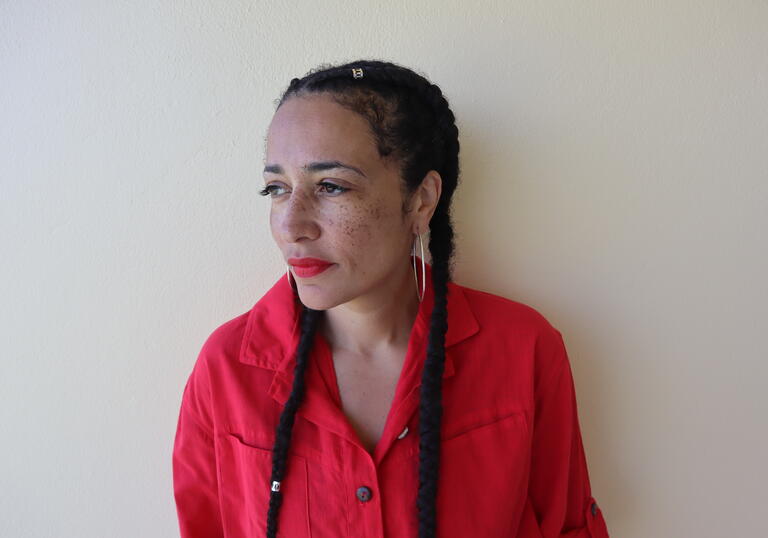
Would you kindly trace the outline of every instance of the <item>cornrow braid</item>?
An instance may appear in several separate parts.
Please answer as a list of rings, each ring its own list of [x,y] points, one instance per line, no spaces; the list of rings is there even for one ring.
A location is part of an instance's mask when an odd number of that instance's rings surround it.
[[[441,196],[429,224],[430,236],[428,244],[431,258],[434,305],[430,316],[428,341],[420,391],[419,418],[419,484],[417,502],[419,538],[435,538],[437,531],[437,505],[442,409],[442,379],[444,371],[448,284],[452,279],[452,261],[454,250],[454,233],[450,211],[451,199],[459,181],[459,141],[455,117],[439,87],[414,71],[394,63],[375,60],[361,60],[340,65],[321,65],[300,78],[293,78],[277,103],[278,108],[291,97],[313,93],[327,93],[339,104],[359,114],[368,120],[382,158],[396,159],[400,167],[406,206],[408,197],[414,193],[429,170],[436,170],[442,178]],[[273,450],[270,502],[267,517],[267,538],[276,538],[278,514],[282,501],[282,494],[278,487],[283,478],[295,415],[304,398],[304,378],[314,336],[324,311],[312,310],[302,304],[300,341],[296,353],[296,362],[292,392],[281,414]],[[362,69],[363,77],[354,77],[352,69]],[[296,289],[293,298],[300,303]]]

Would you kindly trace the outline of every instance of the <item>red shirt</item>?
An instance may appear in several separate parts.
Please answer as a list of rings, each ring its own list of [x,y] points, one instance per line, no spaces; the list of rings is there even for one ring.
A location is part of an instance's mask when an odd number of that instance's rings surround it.
[[[437,538],[609,538],[605,522],[591,490],[579,426],[573,378],[561,333],[531,306],[449,282],[440,461],[437,504]],[[182,538],[264,537],[272,468],[271,451],[280,414],[291,390],[300,318],[285,274],[250,310],[219,326],[205,341],[184,389],[173,450],[173,486]],[[432,303],[431,268],[427,263],[427,288],[411,333],[407,353],[383,433],[372,455],[366,450],[344,414],[329,345],[318,330],[306,375],[306,396],[296,415],[282,488],[283,502],[278,519],[278,536],[289,538],[417,538],[418,441],[419,389]],[[360,487],[367,487],[370,494],[357,496]]]

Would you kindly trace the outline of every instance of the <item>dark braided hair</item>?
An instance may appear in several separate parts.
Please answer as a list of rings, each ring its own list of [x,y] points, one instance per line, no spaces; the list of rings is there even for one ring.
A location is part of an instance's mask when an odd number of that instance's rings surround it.
[[[294,78],[277,103],[277,109],[290,97],[316,93],[326,93],[336,102],[366,118],[372,130],[380,157],[398,162],[402,180],[401,188],[404,195],[403,215],[407,206],[407,201],[420,185],[427,172],[433,169],[440,174],[442,181],[441,195],[429,225],[430,233],[428,245],[431,257],[434,304],[430,319],[427,352],[420,391],[419,468],[419,485],[417,503],[419,522],[419,538],[433,538],[436,534],[436,505],[439,471],[440,437],[442,410],[442,378],[444,368],[448,283],[452,278],[452,259],[454,248],[454,233],[451,222],[450,203],[459,179],[459,141],[455,118],[440,88],[412,70],[393,63],[373,60],[361,60],[340,65],[320,65],[302,78]],[[304,377],[314,336],[324,311],[314,310],[302,304],[300,341],[296,353],[296,363],[292,391],[279,420],[273,452],[271,484],[283,480],[294,418],[304,396]],[[267,518],[267,538],[276,538],[278,512],[282,503],[282,492],[272,487]],[[294,299],[300,303],[295,287]]]

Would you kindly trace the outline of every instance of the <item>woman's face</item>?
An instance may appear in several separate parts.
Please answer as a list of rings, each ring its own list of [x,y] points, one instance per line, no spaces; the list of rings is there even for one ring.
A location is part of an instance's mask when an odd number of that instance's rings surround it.
[[[402,275],[402,269],[410,267],[410,254],[415,230],[426,231],[429,220],[424,211],[402,214],[401,179],[395,163],[382,160],[379,156],[369,125],[363,117],[339,105],[325,94],[289,98],[276,112],[267,132],[264,180],[272,198],[270,216],[271,233],[287,264],[291,258],[319,258],[333,264],[314,276],[303,276],[291,267],[302,303],[314,309],[325,310],[358,298],[363,303],[393,286],[393,275]],[[418,203],[422,197],[414,195],[412,203]]]

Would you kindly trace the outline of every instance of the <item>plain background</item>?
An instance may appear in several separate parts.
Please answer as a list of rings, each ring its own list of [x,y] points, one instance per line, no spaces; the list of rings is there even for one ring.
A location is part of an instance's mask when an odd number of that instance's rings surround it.
[[[7,537],[165,537],[178,535],[172,490],[171,451],[183,386],[204,340],[218,325],[249,309],[286,270],[268,230],[269,200],[260,196],[263,141],[276,99],[290,80],[320,63],[371,57],[409,65],[442,87],[459,121],[462,182],[453,202],[458,251],[455,281],[529,304],[546,316],[564,335],[576,383],[581,425],[593,489],[613,538],[767,536],[768,416],[766,336],[768,321],[768,5],[764,2],[494,1],[220,2],[25,2],[0,3],[0,227],[2,238],[0,416],[0,535]]]

